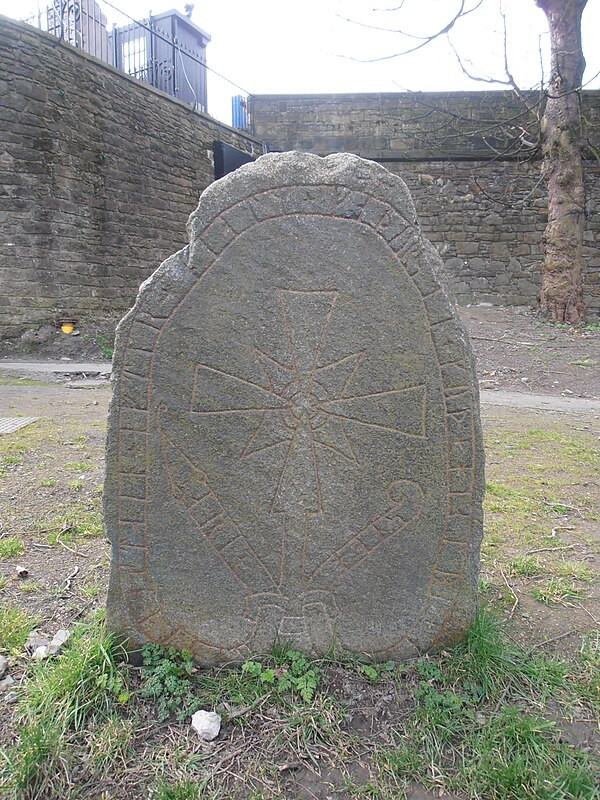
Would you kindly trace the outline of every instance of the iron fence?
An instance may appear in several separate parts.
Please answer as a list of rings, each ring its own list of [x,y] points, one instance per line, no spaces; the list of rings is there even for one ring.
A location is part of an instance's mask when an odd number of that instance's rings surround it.
[[[241,87],[206,66],[206,47],[211,37],[191,21],[190,17],[175,10],[137,20],[124,13],[107,0],[51,0],[44,6],[38,1],[37,12],[22,20],[111,65],[142,82],[182,100],[196,110],[207,112],[207,71],[211,72],[211,84],[215,84],[216,94],[222,94],[226,84],[231,98],[232,86],[238,94]],[[238,116],[232,123],[238,128],[246,125],[245,118]],[[231,118],[222,121],[232,122]]]

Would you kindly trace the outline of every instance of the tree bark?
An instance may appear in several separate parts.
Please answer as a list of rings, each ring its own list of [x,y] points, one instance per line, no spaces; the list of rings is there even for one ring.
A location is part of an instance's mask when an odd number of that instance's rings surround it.
[[[587,0],[534,0],[545,13],[548,21],[551,41],[551,73],[547,100],[542,123],[542,147],[543,159],[542,174],[546,182],[548,195],[548,222],[543,236],[544,252],[544,264],[541,289],[538,298],[540,309],[553,321],[577,324],[585,320],[585,307],[582,283],[585,206],[582,150],[581,111],[580,91],[585,64],[581,40],[581,19]]]

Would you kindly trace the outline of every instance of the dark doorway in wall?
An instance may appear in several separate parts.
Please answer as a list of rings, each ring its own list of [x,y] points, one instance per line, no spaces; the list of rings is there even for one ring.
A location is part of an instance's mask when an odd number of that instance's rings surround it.
[[[232,172],[242,165],[256,159],[248,153],[216,139],[213,144],[214,160],[214,174],[215,180],[220,178],[229,173]]]

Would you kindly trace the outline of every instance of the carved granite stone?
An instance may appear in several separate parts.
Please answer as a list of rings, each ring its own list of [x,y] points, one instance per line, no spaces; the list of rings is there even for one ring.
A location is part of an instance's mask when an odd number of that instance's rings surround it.
[[[470,347],[443,281],[439,256],[419,231],[411,198],[403,182],[380,166],[347,154],[324,158],[300,153],[266,155],[207,188],[189,222],[190,245],[164,262],[141,288],[135,307],[119,325],[114,362],[114,391],[108,430],[105,518],[113,554],[107,616],[109,627],[128,638],[132,650],[147,640],[188,649],[200,663],[220,663],[267,651],[277,639],[318,655],[331,648],[368,654],[376,659],[403,658],[453,642],[462,634],[474,615],[482,521],[483,461],[476,382]]]

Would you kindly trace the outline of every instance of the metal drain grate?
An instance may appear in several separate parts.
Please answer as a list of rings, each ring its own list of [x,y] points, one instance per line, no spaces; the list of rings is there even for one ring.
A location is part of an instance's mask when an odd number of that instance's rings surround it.
[[[0,418],[0,434],[9,434],[17,431],[20,429],[37,421],[40,418],[27,418],[23,417],[7,418]]]

